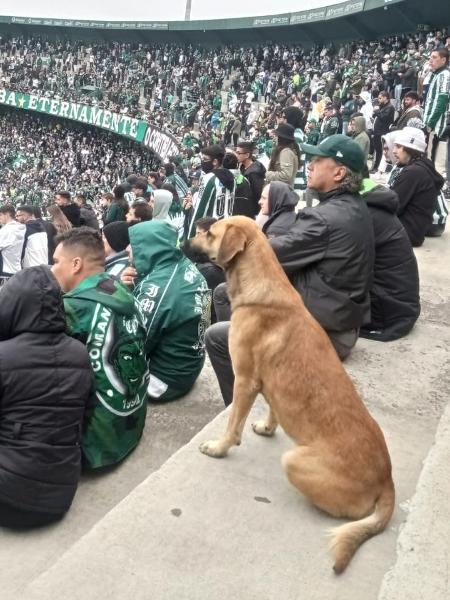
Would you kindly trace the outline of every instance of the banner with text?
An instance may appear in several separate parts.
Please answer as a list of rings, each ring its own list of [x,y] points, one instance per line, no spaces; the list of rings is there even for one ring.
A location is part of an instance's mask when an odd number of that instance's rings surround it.
[[[170,156],[175,156],[179,154],[180,150],[176,140],[172,135],[166,133],[142,120],[134,118],[102,108],[79,103],[49,98],[42,96],[14,91],[6,89],[0,89],[0,104],[26,110],[35,111],[54,116],[68,119],[107,130],[118,135],[123,136],[142,143],[157,154],[164,162]]]
[[[148,124],[146,132],[144,137],[143,144],[155,152],[160,157],[163,162],[167,162],[170,157],[174,157],[179,155],[181,150],[175,138],[171,135],[162,131],[162,130],[155,126]]]

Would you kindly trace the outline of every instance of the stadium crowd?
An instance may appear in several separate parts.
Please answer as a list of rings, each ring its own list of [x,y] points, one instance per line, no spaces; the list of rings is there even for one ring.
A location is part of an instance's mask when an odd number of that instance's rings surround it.
[[[81,467],[99,469],[120,463],[138,445],[145,423],[147,402],[174,401],[189,392],[202,370],[206,350],[217,375],[225,404],[232,401],[233,375],[228,349],[230,309],[223,269],[192,249],[192,238],[208,235],[216,220],[238,215],[255,219],[311,314],[325,330],[339,357],[344,361],[361,336],[381,342],[398,339],[410,333],[420,315],[419,274],[413,248],[444,232],[447,214],[443,178],[434,165],[440,141],[448,136],[447,117],[450,99],[449,42],[441,32],[309,50],[272,44],[256,48],[209,50],[118,44],[93,46],[31,39],[1,40],[2,79],[7,87],[85,99],[86,85],[104,88],[102,102],[137,115],[141,102],[164,123],[177,101],[190,102],[196,127],[179,125],[182,154],[163,164],[146,149],[84,126],[2,109],[0,127],[5,143],[1,150],[0,205],[0,443],[0,524],[12,527],[36,526],[60,519],[71,506]],[[232,82],[225,113],[220,113],[221,87],[226,77]],[[143,86],[132,97],[116,98],[117,89]],[[20,372],[27,367],[34,384],[25,390]],[[382,167],[385,185],[373,178]]]
[[[327,98],[338,106],[347,99],[348,92],[361,97],[361,92],[368,92],[370,99],[377,99],[379,90],[387,90],[395,100],[395,108],[400,111],[400,102],[405,92],[416,88],[421,96],[431,75],[428,58],[432,49],[443,46],[450,47],[450,38],[442,31],[421,32],[369,42],[361,41],[338,46],[331,45],[308,47],[270,43],[252,47],[226,46],[215,48],[139,43],[104,42],[88,43],[83,41],[53,40],[36,37],[3,37],[0,41],[0,80],[4,87],[70,100],[82,101],[140,117],[171,131],[181,140],[195,122],[200,125],[200,138],[209,136],[212,129],[223,141],[228,129],[237,116],[245,133],[256,138],[264,134],[277,105],[294,104],[303,109],[307,116],[311,110],[311,100]],[[221,114],[223,85],[228,84],[227,112]],[[252,106],[252,101],[265,101],[261,111]],[[321,107],[310,116],[322,117]],[[206,139],[204,145],[216,140]]]
[[[119,144],[114,135],[96,128],[89,128],[72,122],[69,127],[65,122],[48,116],[28,115],[0,106],[0,134],[3,141],[0,151],[0,201],[10,200],[15,203],[50,204],[57,189],[68,189],[83,193],[93,200],[102,191],[110,190],[119,182],[132,172],[149,172],[157,169],[158,161],[154,155],[137,144],[122,138]]]

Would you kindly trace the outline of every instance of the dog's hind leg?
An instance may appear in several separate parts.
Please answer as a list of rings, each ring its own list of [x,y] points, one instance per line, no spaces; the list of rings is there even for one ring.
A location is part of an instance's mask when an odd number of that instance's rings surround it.
[[[278,421],[276,416],[269,402],[269,413],[266,418],[252,423],[252,429],[256,434],[264,436],[269,437],[273,436],[275,432],[278,425]]]
[[[364,493],[363,487],[355,490],[355,482],[338,475],[332,461],[328,460],[311,447],[305,446],[299,446],[283,454],[282,463],[290,482],[315,505],[332,516],[340,518],[345,517],[357,519],[364,517],[372,511],[374,506],[374,499],[372,494]]]
[[[251,381],[237,376],[234,383],[233,394],[233,401],[231,405],[231,410],[226,431],[222,437],[218,440],[205,442],[200,445],[200,451],[210,456],[220,458],[225,456],[231,446],[240,444],[242,433],[246,420],[259,390],[258,385],[252,385]]]

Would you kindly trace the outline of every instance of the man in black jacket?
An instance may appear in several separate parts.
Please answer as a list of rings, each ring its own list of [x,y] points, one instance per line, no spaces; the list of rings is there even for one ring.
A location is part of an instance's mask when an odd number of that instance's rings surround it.
[[[369,213],[359,194],[365,160],[362,150],[353,140],[341,134],[337,134],[326,139],[317,146],[302,145],[303,152],[310,157],[308,179],[308,187],[314,188],[318,193],[320,204],[314,208],[306,208],[298,213],[296,221],[287,234],[276,237],[270,241],[275,254],[311,313],[327,332],[341,359],[346,359],[357,340],[359,327],[367,320],[370,313],[369,292],[371,285],[374,257],[373,229]]]
[[[73,227],[81,227],[81,218],[80,209],[78,205],[72,202],[70,192],[66,191],[61,191],[56,193],[55,198],[55,202],[59,207],[70,222]]]
[[[390,126],[394,123],[395,111],[393,104],[392,106],[389,92],[385,91],[380,91],[378,98],[379,107],[374,122],[374,127],[373,131],[374,137],[374,160],[372,168],[372,172],[375,173],[379,166],[382,156],[383,149],[381,137],[389,132]]]
[[[326,139],[317,146],[302,144],[302,151],[311,159],[309,163],[308,186],[314,188],[319,194],[320,204],[314,208],[306,208],[299,213],[289,232],[271,239],[270,243],[281,264],[294,286],[299,291],[307,308],[326,331],[339,356],[343,360],[349,355],[358,338],[359,328],[370,319],[370,296],[374,259],[374,243],[372,222],[366,205],[359,195],[365,159],[361,148],[347,136],[337,134]],[[213,325],[207,330],[205,340],[210,360],[218,378],[225,405],[232,402],[233,374],[228,351],[228,338],[229,322],[220,322]]]
[[[262,190],[264,185],[266,169],[261,163],[253,158],[254,145],[252,142],[244,141],[239,141],[235,152],[239,163],[242,174],[246,177],[249,182],[251,190],[251,204],[253,208],[253,217],[257,215],[259,211],[259,207],[258,203],[261,197]]]

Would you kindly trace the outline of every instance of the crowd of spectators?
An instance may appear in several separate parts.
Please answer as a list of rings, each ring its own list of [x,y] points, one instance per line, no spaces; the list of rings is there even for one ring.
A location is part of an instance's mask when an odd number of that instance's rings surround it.
[[[408,90],[417,89],[420,96],[431,74],[428,62],[429,54],[435,47],[450,46],[445,30],[426,33],[422,32],[370,41],[358,41],[337,46],[330,43],[323,46],[304,47],[300,44],[267,43],[251,47],[224,46],[211,48],[143,43],[70,41],[45,39],[37,36],[0,38],[0,83],[8,88],[94,104],[142,118],[172,131],[181,140],[197,124],[197,136],[207,144],[219,138],[227,143],[242,130],[246,136],[261,137],[273,121],[273,113],[281,106],[293,104],[303,109],[306,115],[311,111],[311,102],[326,97],[338,107],[347,100],[350,92],[356,96],[376,100],[380,91],[388,91],[394,100],[394,108],[399,111],[401,99]],[[323,106],[309,116],[322,118]],[[349,111],[343,111],[342,120],[348,123]],[[226,83],[228,90],[226,99],[221,96]],[[264,104],[256,109],[253,101],[259,101]],[[235,125],[236,116],[241,125]]]
[[[153,154],[139,145],[125,139],[119,141],[117,137],[99,129],[62,121],[51,117],[25,114],[16,110],[0,107],[0,133],[2,140],[0,151],[0,201],[4,202],[8,199],[16,203],[48,204],[52,200],[56,190],[65,189],[85,193],[92,201],[99,192],[109,190],[129,173],[154,171],[158,164]]]

